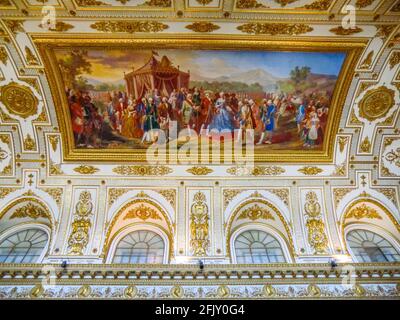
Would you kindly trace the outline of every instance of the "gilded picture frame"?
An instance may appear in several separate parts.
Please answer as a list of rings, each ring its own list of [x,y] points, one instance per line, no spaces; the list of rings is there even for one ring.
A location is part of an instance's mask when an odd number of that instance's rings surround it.
[[[88,162],[92,161],[113,163],[118,162],[146,162],[146,150],[140,149],[133,150],[121,149],[79,149],[75,147],[70,118],[69,110],[62,79],[54,52],[55,48],[118,48],[123,47],[147,49],[189,49],[226,50],[259,50],[321,52],[344,52],[346,56],[336,83],[332,98],[330,114],[335,114],[328,119],[326,134],[322,150],[281,150],[267,153],[255,152],[254,161],[258,163],[274,162],[279,163],[311,163],[328,163],[333,161],[334,144],[347,94],[354,75],[355,67],[366,45],[365,40],[358,38],[342,40],[338,39],[333,40],[321,37],[316,38],[296,37],[289,38],[246,36],[234,36],[227,38],[211,36],[195,36],[191,37],[174,35],[174,37],[162,36],[154,38],[136,36],[132,38],[99,36],[89,35],[83,39],[82,35],[66,35],[62,37],[50,37],[46,35],[37,35],[33,39],[39,50],[44,66],[50,88],[62,138],[63,161]],[[169,164],[174,164],[170,158]]]

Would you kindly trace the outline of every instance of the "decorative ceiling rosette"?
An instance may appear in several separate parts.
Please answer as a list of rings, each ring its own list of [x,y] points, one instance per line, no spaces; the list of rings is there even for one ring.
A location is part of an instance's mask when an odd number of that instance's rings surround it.
[[[359,113],[361,117],[366,119],[371,122],[378,119],[385,117],[388,112],[393,106],[395,102],[394,97],[395,93],[394,90],[389,89],[384,86],[380,86],[380,87],[367,91],[362,99],[359,104]]]
[[[15,82],[11,82],[6,85],[1,87],[0,92],[0,100],[10,114],[16,115],[25,119],[36,114],[38,110],[39,101],[28,87],[19,84]]]

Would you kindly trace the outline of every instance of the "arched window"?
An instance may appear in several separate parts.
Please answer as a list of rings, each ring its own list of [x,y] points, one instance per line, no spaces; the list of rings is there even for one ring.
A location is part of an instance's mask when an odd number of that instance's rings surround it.
[[[113,263],[163,263],[165,244],[161,236],[154,232],[146,230],[142,230],[136,231],[130,233],[121,239],[117,245],[113,259]]]
[[[32,228],[34,229],[28,229],[14,233],[5,239],[1,241],[0,246],[0,263],[37,263],[41,255],[47,244],[48,240],[48,235],[44,230],[38,229]]]
[[[275,263],[286,262],[280,243],[272,236],[264,231],[256,230],[248,230],[250,231],[245,231],[238,235],[235,240],[234,245],[237,263],[250,264]]]
[[[346,238],[347,242],[358,262],[387,262],[400,261],[400,255],[390,243],[379,235],[370,231],[364,230],[353,230],[348,232]]]

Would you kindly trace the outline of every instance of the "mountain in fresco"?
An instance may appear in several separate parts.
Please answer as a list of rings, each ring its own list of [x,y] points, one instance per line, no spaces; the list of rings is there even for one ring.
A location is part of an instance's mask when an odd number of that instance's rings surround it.
[[[192,75],[193,80],[197,82],[203,81],[206,82],[218,82],[222,83],[227,82],[239,82],[244,83],[249,85],[257,83],[261,85],[264,91],[276,90],[278,81],[283,79],[275,76],[263,69],[258,68],[243,72],[239,72],[228,76],[222,76],[215,78],[209,78],[196,75],[194,76]]]

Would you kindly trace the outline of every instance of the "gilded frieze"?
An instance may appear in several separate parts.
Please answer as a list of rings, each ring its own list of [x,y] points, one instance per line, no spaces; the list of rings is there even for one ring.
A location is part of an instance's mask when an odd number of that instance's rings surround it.
[[[81,165],[73,169],[76,172],[85,175],[90,175],[95,173],[99,171],[99,169],[93,166],[89,165]]]
[[[101,21],[91,24],[90,27],[98,31],[105,32],[125,32],[129,33],[146,32],[160,32],[168,28],[168,25],[160,22],[154,21],[131,21],[121,20],[119,21]]]
[[[198,3],[204,6],[206,6],[206,5],[211,3],[213,0],[196,0]]]
[[[194,166],[196,167],[192,167],[186,170],[187,172],[192,174],[195,175],[199,176],[203,175],[207,175],[213,172],[213,170],[212,169],[205,166]]]
[[[282,6],[283,7],[285,7],[287,5],[295,2],[299,0],[275,0],[275,2],[276,2]]]
[[[195,32],[205,33],[209,33],[219,29],[221,28],[217,25],[210,22],[206,22],[202,21],[203,22],[195,22],[191,24],[186,26],[186,28]]]
[[[305,9],[322,11],[327,10],[328,10],[331,4],[332,4],[332,0],[319,0],[315,1],[310,4],[303,5]]]
[[[236,176],[244,176],[248,175],[257,176],[274,176],[279,175],[285,173],[285,169],[279,166],[264,166],[256,165],[258,166],[250,167],[241,167],[239,166],[231,167],[227,169],[227,173]]]
[[[106,5],[106,3],[102,1],[94,0],[75,0],[78,6],[83,6],[81,7],[88,6],[97,6]]]
[[[266,8],[266,6],[256,0],[237,0],[236,3],[236,8],[241,9],[251,9],[262,8]]]
[[[337,35],[342,35],[346,36],[347,35],[351,35],[359,33],[363,31],[363,29],[359,27],[351,28],[344,28],[341,26],[330,29],[329,31]]]
[[[74,26],[68,23],[66,23],[62,21],[57,21],[54,26],[54,28],[53,28],[50,26],[39,24],[39,28],[40,27],[44,29],[48,29],[50,31],[60,32],[64,32],[74,28]]]
[[[305,166],[299,169],[298,168],[298,172],[300,172],[304,174],[305,175],[316,175],[323,172],[323,169],[320,168],[315,166]]]
[[[295,24],[273,23],[246,23],[236,28],[244,33],[253,34],[273,35],[271,36],[278,35],[288,35],[292,36],[295,35],[304,34],[313,31],[313,28],[305,24]]]
[[[379,87],[374,89],[368,90],[362,99],[359,104],[359,113],[361,117],[371,121],[381,118],[385,117],[388,112],[393,106],[395,103],[394,97],[395,91],[384,86]]]
[[[143,6],[155,7],[162,8],[168,8],[172,6],[172,0],[148,0],[143,3]]]
[[[116,167],[112,170],[113,172],[121,175],[132,176],[157,176],[166,175],[174,171],[170,167],[164,166],[155,166],[133,165],[122,165],[117,167]]]

